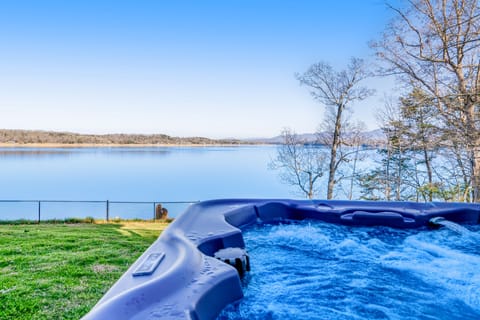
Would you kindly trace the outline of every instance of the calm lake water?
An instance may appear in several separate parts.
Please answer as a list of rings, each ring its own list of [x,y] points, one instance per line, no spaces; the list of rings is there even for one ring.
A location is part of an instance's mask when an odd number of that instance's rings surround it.
[[[300,196],[292,187],[282,184],[276,172],[268,169],[268,163],[276,154],[276,146],[240,146],[238,147],[173,147],[121,148],[0,148],[0,200],[92,200],[164,202],[173,201],[192,201],[222,198],[295,198]],[[41,203],[42,219],[91,216],[98,218],[105,218],[105,203],[80,204],[76,203]],[[0,203],[0,220],[25,218],[37,219],[38,203]],[[151,218],[153,214],[152,204],[135,205],[121,204],[110,204],[110,217],[135,218]],[[175,216],[189,204],[165,204],[171,216]]]

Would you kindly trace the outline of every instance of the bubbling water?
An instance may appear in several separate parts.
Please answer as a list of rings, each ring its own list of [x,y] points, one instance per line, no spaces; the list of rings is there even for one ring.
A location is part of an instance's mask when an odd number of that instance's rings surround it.
[[[480,225],[469,226],[470,232],[464,235],[460,235],[448,229],[429,230],[425,229],[402,230],[385,227],[349,227],[314,221],[304,221],[285,224],[254,226],[244,231],[246,246],[250,255],[252,272],[243,280],[245,297],[239,304],[227,306],[218,319],[418,319],[480,319],[480,313]]]

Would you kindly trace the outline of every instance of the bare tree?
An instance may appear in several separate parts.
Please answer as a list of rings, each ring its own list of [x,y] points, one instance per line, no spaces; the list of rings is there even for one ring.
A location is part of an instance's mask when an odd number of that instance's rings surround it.
[[[450,201],[465,202],[469,200],[471,192],[470,187],[470,179],[472,175],[470,171],[471,167],[466,165],[468,162],[468,154],[465,148],[460,148],[455,145],[450,148],[441,148],[439,151],[439,155],[442,161],[433,167],[437,177],[440,179],[440,184],[438,192],[439,196],[446,201]]]
[[[325,171],[325,154],[319,147],[306,144],[306,141],[301,140],[298,135],[287,128],[282,132],[283,142],[278,148],[277,154],[276,158],[271,161],[269,165],[269,169],[280,170],[280,177],[282,181],[293,186],[297,186],[307,198],[312,199],[318,191],[318,187],[317,183],[323,175]]]
[[[400,98],[400,112],[401,120],[405,129],[405,135],[409,145],[414,162],[417,187],[424,200],[433,201],[434,194],[438,186],[434,181],[434,173],[432,160],[436,151],[439,148],[441,140],[439,126],[443,125],[439,123],[436,109],[433,105],[431,97],[418,88],[414,88],[408,95]],[[426,174],[426,183],[422,182],[424,174],[418,168],[419,165],[424,166]],[[420,154],[420,160],[416,159],[417,154]]]
[[[328,64],[324,62],[320,62],[312,65],[305,73],[296,75],[302,85],[306,85],[309,89],[313,97],[322,103],[327,107],[326,120],[330,135],[329,144],[330,149],[329,170],[327,193],[327,199],[332,199],[336,180],[335,175],[341,161],[338,161],[338,149],[342,142],[342,136],[344,132],[342,125],[345,119],[345,110],[352,102],[364,100],[374,92],[358,84],[368,76],[362,59],[352,58],[347,68],[344,70],[337,72]]]
[[[362,194],[361,199],[395,201],[416,199],[417,192],[414,187],[414,183],[412,177],[415,171],[409,154],[410,148],[410,144],[407,139],[406,132],[399,104],[387,100],[384,108],[377,111],[377,118],[380,124],[382,130],[386,137],[386,145],[376,151],[381,158],[370,170],[360,176],[359,182]]]
[[[354,190],[354,186],[358,179],[359,174],[357,166],[360,160],[364,160],[366,151],[370,148],[366,148],[362,145],[368,140],[364,133],[366,128],[364,123],[360,121],[356,121],[352,120],[353,116],[351,109],[347,108],[345,111],[341,126],[342,132],[337,150],[337,155],[335,161],[335,188],[333,197],[337,197],[342,193],[349,200],[353,199]],[[333,136],[335,121],[331,121],[337,116],[334,108],[327,107],[324,120],[319,127],[319,132],[317,132],[317,142],[322,145],[331,146]]]
[[[383,123],[381,127],[387,138],[386,155],[385,159],[387,180],[392,198],[387,198],[387,200],[410,200],[414,197],[411,188],[412,183],[411,178],[414,171],[410,162],[411,158],[409,152],[411,149],[410,142],[407,137],[407,130],[401,110],[401,107],[397,104],[393,104],[386,103],[384,112],[377,118],[383,118]]]
[[[361,173],[358,168],[359,161],[364,161],[366,156],[365,152],[371,150],[370,148],[363,148],[362,146],[367,139],[365,135],[365,131],[366,127],[363,122],[357,122],[352,128],[348,130],[348,134],[347,139],[345,143],[349,148],[349,152],[345,156],[350,157],[347,161],[351,163],[351,173],[349,177],[349,184],[347,196],[349,200],[353,200],[354,185],[358,180]]]
[[[480,9],[478,0],[408,0],[405,10],[389,6],[398,15],[387,27],[381,40],[371,44],[377,55],[386,64],[382,70],[383,74],[394,74],[407,85],[419,88],[432,96],[438,113],[445,119],[445,123],[455,128],[455,132],[447,137],[452,145],[464,144],[469,157],[471,191],[471,200],[478,202],[480,198],[480,53]]]

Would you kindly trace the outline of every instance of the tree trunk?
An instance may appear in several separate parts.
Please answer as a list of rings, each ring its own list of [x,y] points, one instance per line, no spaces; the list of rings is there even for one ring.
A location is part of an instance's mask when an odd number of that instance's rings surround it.
[[[457,164],[462,175],[463,185],[463,187],[467,190],[468,190],[469,184],[469,176],[467,172],[467,168],[466,168],[463,160],[461,154],[462,151],[456,146],[453,146],[453,151],[455,155]],[[459,196],[461,197],[457,200],[461,200],[463,202],[468,202],[468,198],[467,197],[468,193],[465,192],[461,193],[461,188],[458,195]]]
[[[348,198],[350,200],[352,200],[353,194],[353,190],[354,180],[356,176],[356,167],[358,159],[360,144],[357,144],[355,152],[354,160],[353,165],[352,174],[350,182],[350,188]]]
[[[423,150],[424,156],[425,166],[427,170],[428,182],[429,186],[428,191],[428,199],[430,202],[433,201],[433,175],[430,160],[428,155],[428,151],[424,143]]]
[[[385,197],[386,201],[390,201],[392,199],[390,198],[391,192],[391,184],[392,182],[390,176],[390,167],[391,159],[392,155],[390,142],[388,142],[387,149],[387,159],[385,171]]]
[[[338,105],[336,117],[335,126],[331,148],[330,162],[329,167],[329,176],[328,180],[327,199],[333,199],[333,192],[335,185],[335,177],[337,157],[337,150],[340,143],[339,139],[340,137],[341,126],[342,114],[344,107],[342,104]]]
[[[335,167],[337,151],[337,146],[336,144],[332,144],[330,160],[329,171],[329,175],[327,193],[327,199],[332,199],[333,197],[333,191],[335,184]]]
[[[308,199],[312,199],[313,197],[313,182],[314,182],[313,180],[312,173],[308,173],[309,177],[309,186]]]
[[[476,99],[471,99],[467,98],[467,108],[466,106],[467,114],[467,133],[469,141],[474,142],[470,145],[471,151],[470,159],[471,163],[471,202],[480,202],[480,135],[477,130],[478,112],[476,112],[476,105],[475,103]]]
[[[473,195],[472,200],[474,202],[480,202],[480,138],[478,138],[476,142],[476,149],[475,147],[473,151],[472,176],[472,191]]]

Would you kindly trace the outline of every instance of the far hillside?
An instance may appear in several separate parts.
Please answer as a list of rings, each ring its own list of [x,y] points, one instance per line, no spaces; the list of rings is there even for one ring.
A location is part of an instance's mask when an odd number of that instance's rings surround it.
[[[375,129],[375,130],[363,132],[361,135],[362,144],[372,146],[380,146],[385,145],[386,141],[386,136],[384,132],[380,129]],[[329,133],[325,132],[321,132],[319,133],[307,133],[297,134],[298,140],[303,142],[307,144],[322,144],[322,141],[328,141]],[[280,144],[284,142],[284,137],[280,135],[270,138],[254,138],[243,140],[243,141],[252,143],[271,144]],[[344,136],[348,139],[351,135],[347,132]]]
[[[173,137],[163,134],[153,134],[149,135],[139,134],[106,134],[102,135],[82,134],[67,132],[59,132],[28,130],[8,130],[4,129],[0,131],[0,143],[7,144],[96,144],[103,145],[116,144],[127,145],[163,144],[199,145],[210,144],[210,145],[221,144],[238,144],[243,143],[235,139],[222,139],[218,140],[201,137]]]

